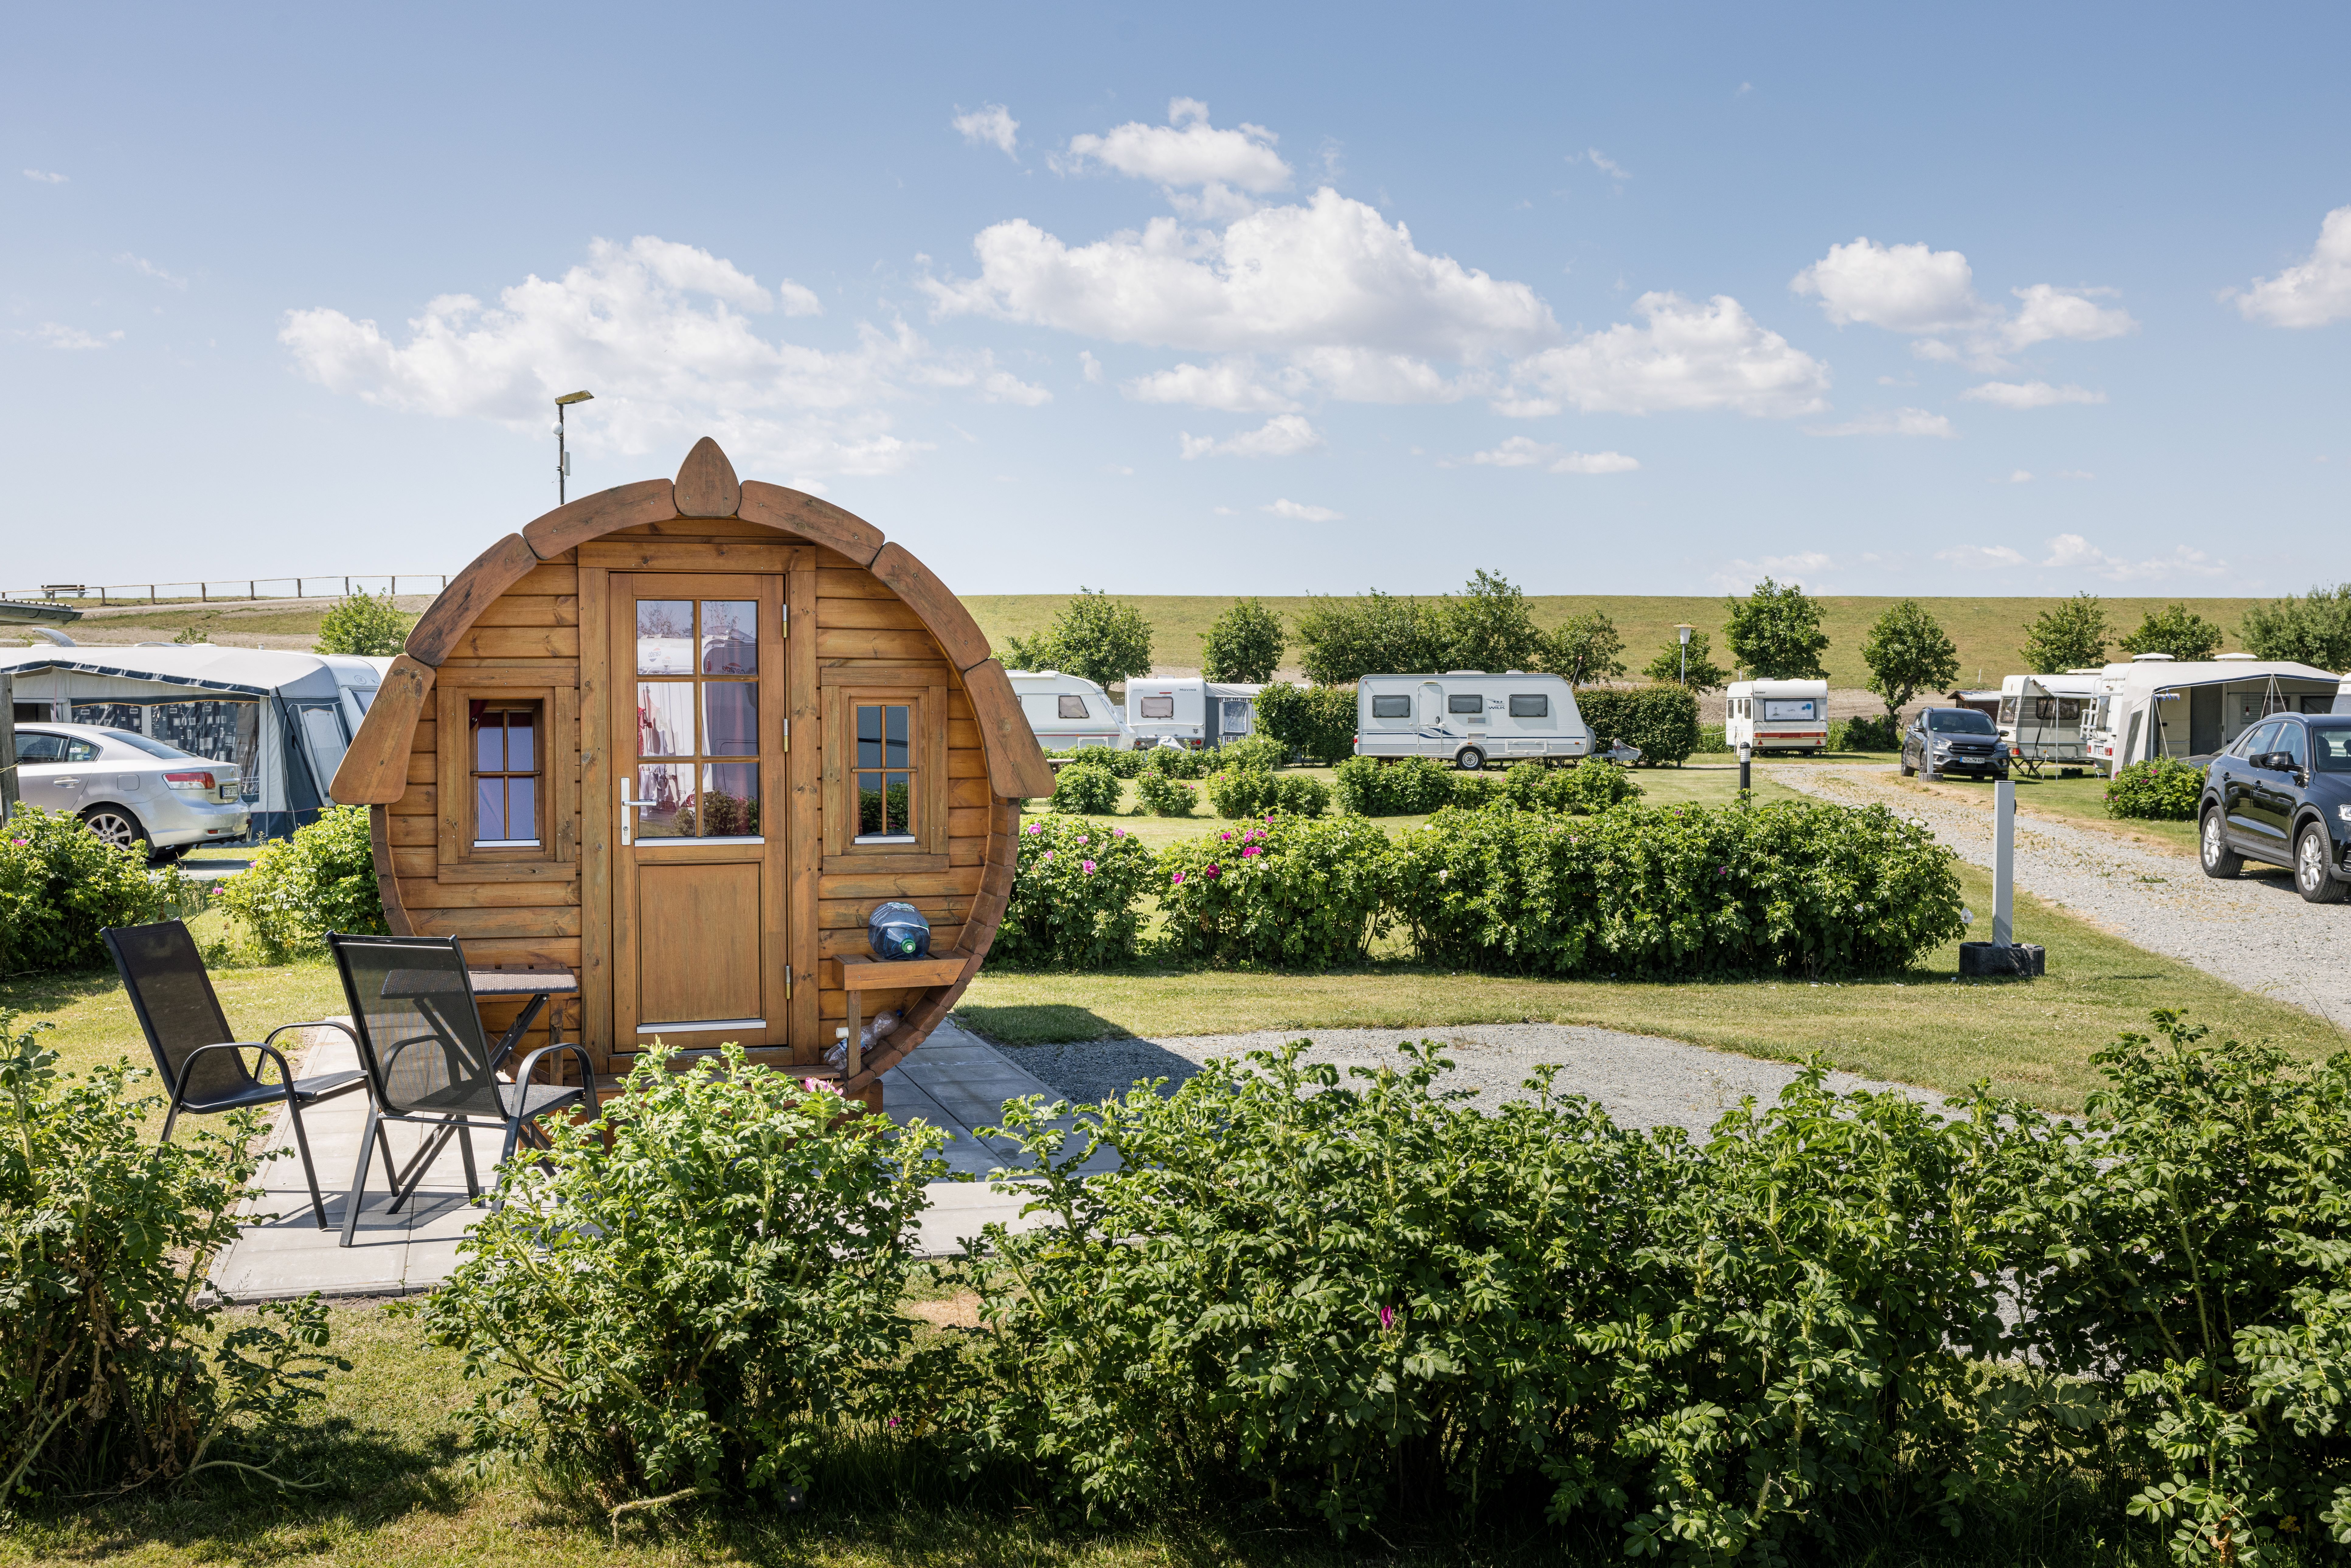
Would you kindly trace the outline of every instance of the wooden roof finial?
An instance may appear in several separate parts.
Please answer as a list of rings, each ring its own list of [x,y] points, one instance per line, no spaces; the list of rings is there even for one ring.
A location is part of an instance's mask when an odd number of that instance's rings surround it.
[[[730,461],[713,438],[705,436],[697,442],[687,455],[674,482],[674,502],[678,515],[690,517],[731,517],[737,514],[740,502],[740,486]]]

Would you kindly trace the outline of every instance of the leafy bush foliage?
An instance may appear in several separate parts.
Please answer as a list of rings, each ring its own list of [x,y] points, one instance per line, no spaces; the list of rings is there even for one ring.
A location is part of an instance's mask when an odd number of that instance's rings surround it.
[[[1288,761],[1289,753],[1281,743],[1268,736],[1253,736],[1228,742],[1207,752],[1208,767],[1212,772],[1236,768],[1249,768],[1270,772]]]
[[[1275,807],[1278,811],[1301,817],[1320,817],[1329,810],[1333,793],[1331,787],[1319,779],[1304,774],[1292,773],[1275,776]]]
[[[1623,639],[1612,621],[1604,612],[1594,610],[1573,617],[1544,635],[1536,667],[1564,677],[1572,686],[1619,677],[1625,673]]]
[[[354,805],[330,809],[286,840],[268,842],[255,857],[248,870],[221,883],[213,898],[245,924],[269,961],[281,962],[293,956],[322,949],[327,933],[382,934],[387,930],[372,861],[369,808]]]
[[[1559,768],[1534,762],[1514,764],[1504,777],[1501,798],[1519,810],[1588,814],[1639,799],[1643,791],[1628,772],[1600,760],[1585,760],[1572,768]]]
[[[1047,758],[1065,759],[1070,764],[1092,767],[1108,771],[1120,779],[1136,778],[1144,769],[1146,754],[1134,749],[1096,746],[1044,751]]]
[[[1261,818],[1273,810],[1277,803],[1276,778],[1271,772],[1251,768],[1220,768],[1209,776],[1206,787],[1210,800],[1219,817],[1228,820]]]
[[[786,1073],[752,1070],[731,1042],[723,1060],[673,1072],[661,1048],[642,1053],[612,1110],[590,1125],[561,1124],[544,1160],[508,1162],[499,1172],[504,1206],[483,1217],[460,1249],[465,1260],[416,1312],[433,1342],[463,1352],[467,1376],[482,1383],[470,1414],[482,1447],[539,1463],[563,1479],[592,1485],[608,1500],[682,1490],[737,1498],[768,1497],[806,1481],[829,1427],[855,1417],[879,1421],[920,1394],[927,1358],[909,1355],[912,1322],[899,1312],[925,1183],[946,1174],[935,1154],[945,1134],[926,1126],[899,1129]]]
[[[1504,782],[1498,775],[1487,772],[1456,771],[1449,779],[1451,803],[1457,807],[1474,809],[1494,804],[1503,797]]]
[[[1342,811],[1371,817],[1429,814],[1453,802],[1455,770],[1429,758],[1408,758],[1390,761],[1357,757],[1339,765],[1333,773],[1337,802]]]
[[[1096,765],[1090,760],[1071,760],[1058,770],[1050,807],[1055,812],[1085,815],[1102,815],[1114,813],[1121,797],[1121,780],[1113,768]]]
[[[1032,1102],[1008,1106],[1008,1129],[1047,1163],[1040,1203],[1060,1223],[1018,1235],[992,1226],[977,1378],[960,1420],[982,1453],[1034,1466],[1067,1507],[1136,1518],[1185,1496],[1251,1496],[1346,1536],[1399,1517],[1463,1516],[1512,1503],[1625,1532],[1628,1552],[1699,1563],[1813,1561],[1842,1527],[1873,1518],[1938,1517],[1952,1530],[2005,1479],[2001,1462],[2072,1414],[2045,1375],[1988,1365],[2010,1348],[1998,1310],[2001,1200],[2010,1152],[2044,1126],[2031,1112],[1976,1097],[1947,1123],[1904,1096],[1829,1094],[1816,1068],[1764,1111],[1742,1105],[1698,1149],[1677,1130],[1620,1132],[1593,1103],[1548,1091],[1483,1114],[1442,1092],[1447,1064],[1427,1040],[1381,1070],[1301,1066],[1300,1044],[1243,1062],[1214,1061],[1165,1101],[1145,1092],[1081,1112],[1072,1132]],[[1081,1159],[1104,1147],[1121,1155],[1112,1174],[1079,1179]]]
[[[1886,721],[1891,726],[1902,709],[1918,692],[1943,689],[1955,679],[1959,666],[1957,647],[1929,612],[1915,599],[1904,599],[1888,607],[1869,627],[1860,653],[1871,676],[1867,688],[1879,695],[1886,705]]]
[[[2110,779],[2103,794],[2106,812],[2115,818],[2167,821],[2194,821],[2205,779],[2204,769],[2174,758],[2158,757],[2126,765]]]
[[[1285,756],[1301,755],[1322,765],[1334,765],[1352,756],[1357,716],[1355,687],[1318,686],[1308,688],[1278,682],[1265,687],[1257,699],[1258,722],[1264,734],[1280,747]]]
[[[1895,718],[1886,716],[1862,716],[1832,724],[1829,743],[1829,749],[1849,751],[1898,751],[1901,747],[1901,727]]]
[[[1423,961],[1502,973],[1676,976],[1790,971],[1818,977],[1900,970],[1962,928],[1955,855],[1923,827],[1900,821],[1880,805],[1860,810],[1803,801],[1746,809],[1623,807],[1583,820],[1503,809],[1447,811],[1399,840],[1393,898]]]
[[[1286,638],[1280,617],[1258,598],[1238,601],[1221,613],[1201,637],[1204,678],[1214,683],[1261,684],[1270,680],[1285,649]]]
[[[120,1061],[78,1080],[58,1071],[57,1053],[37,1045],[47,1022],[18,1029],[14,1013],[0,1012],[0,1499],[28,1490],[107,1491],[227,1468],[263,1469],[263,1441],[287,1428],[330,1365],[325,1313],[316,1297],[265,1307],[255,1320],[220,1334],[221,1302],[199,1298],[205,1262],[237,1235],[232,1213],[258,1166],[259,1116],[243,1112],[183,1128],[172,1144],[154,1144],[141,1119],[158,1102],[128,1094],[152,1073]]]
[[[1207,752],[1183,746],[1169,747],[1160,746],[1139,754],[1144,758],[1144,772],[1172,779],[1198,779],[1209,770],[1210,756]]]
[[[1268,821],[1168,846],[1158,857],[1159,893],[1170,950],[1177,956],[1276,967],[1321,968],[1361,960],[1383,924],[1389,888],[1390,847],[1384,830],[1358,815],[1322,820],[1277,814]]]
[[[1694,750],[1694,754],[1718,754],[1731,750],[1727,737],[1727,723],[1701,724]]]
[[[86,830],[76,816],[20,804],[0,829],[0,974],[89,969],[110,962],[99,934],[105,927],[140,924],[161,918],[193,900],[192,889],[176,868],[150,868],[140,847],[109,845]]]
[[[360,591],[340,601],[323,614],[316,651],[319,653],[389,657],[402,653],[406,637],[416,618],[397,611],[390,591],[379,597]]]
[[[1694,694],[1719,690],[1729,684],[1732,673],[1710,662],[1710,637],[1705,631],[1695,632],[1686,648],[1676,636],[1664,642],[1653,660],[1640,672],[1645,679],[1656,684],[1679,685]]]
[[[989,956],[993,961],[1014,966],[1096,968],[1115,966],[1133,958],[1141,927],[1138,900],[1157,881],[1150,852],[1123,828],[1107,828],[1071,816],[1052,816],[1027,822],[1020,831],[1014,888]]]
[[[1641,766],[1679,765],[1698,748],[1698,701],[1694,690],[1676,685],[1627,688],[1585,688],[1575,693],[1579,711],[1593,736],[1596,748],[1604,749],[1613,741],[1624,741],[1641,748]]]
[[[1412,673],[1452,667],[1443,659],[1448,641],[1441,603],[1386,594],[1375,589],[1361,598],[1318,597],[1294,617],[1302,672],[1316,685],[1352,689],[1364,674],[1386,673]]]
[[[1163,771],[1154,770],[1144,774],[1138,781],[1137,789],[1138,801],[1142,810],[1160,817],[1188,817],[1194,815],[1197,802],[1197,790],[1193,785],[1182,781]]]

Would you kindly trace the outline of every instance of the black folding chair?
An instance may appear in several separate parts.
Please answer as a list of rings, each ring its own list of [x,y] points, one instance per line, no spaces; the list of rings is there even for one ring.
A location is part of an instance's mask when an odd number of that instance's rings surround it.
[[[273,1041],[290,1030],[329,1028],[352,1036],[350,1029],[331,1019],[281,1025],[259,1043],[237,1041],[227,1022],[193,940],[183,922],[173,921],[102,931],[171,1101],[161,1139],[168,1142],[180,1113],[209,1114],[282,1102],[287,1110],[319,1228],[329,1228],[301,1116],[302,1107],[360,1088],[365,1081],[360,1071],[341,1071],[297,1080]],[[277,1065],[277,1082],[265,1083],[247,1064],[242,1052],[253,1050]]]
[[[508,1082],[498,1075],[515,1035],[494,1047],[483,1031],[460,940],[455,937],[390,937],[329,935],[357,1029],[359,1051],[371,1102],[349,1200],[341,1245],[353,1243],[372,1152],[380,1144],[393,1194],[389,1212],[397,1212],[453,1136],[461,1150],[469,1197],[479,1197],[481,1189],[467,1130],[477,1124],[504,1128],[500,1163],[512,1156],[528,1130],[540,1147],[547,1142],[544,1133],[530,1125],[537,1118],[583,1105],[592,1117],[599,1107],[588,1053],[579,1044],[553,1043],[524,1056]],[[428,1124],[434,1128],[404,1170],[395,1161],[384,1123],[393,1120]],[[542,1059],[566,1051],[578,1060],[579,1084],[531,1084],[530,1075]]]

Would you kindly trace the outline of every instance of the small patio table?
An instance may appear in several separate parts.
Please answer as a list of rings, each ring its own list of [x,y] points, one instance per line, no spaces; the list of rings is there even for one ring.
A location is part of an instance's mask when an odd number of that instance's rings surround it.
[[[528,1003],[496,1044],[488,1066],[493,1073],[504,1065],[541,1011],[555,998],[579,996],[579,978],[569,970],[478,970],[467,968],[467,980],[475,1000],[528,998]],[[394,969],[385,976],[381,994],[388,999],[414,1001],[446,1047],[454,1048],[465,1031],[453,1031],[437,1014],[441,1000],[447,996],[445,973],[418,969]],[[406,1169],[420,1173],[458,1129],[454,1121],[425,1141]],[[561,1045],[561,1010],[558,1008],[550,1019],[549,1045]],[[533,1126],[523,1134],[544,1147],[545,1134]],[[470,1181],[473,1166],[470,1145],[461,1148]],[[395,1177],[394,1191],[400,1191],[400,1177]]]

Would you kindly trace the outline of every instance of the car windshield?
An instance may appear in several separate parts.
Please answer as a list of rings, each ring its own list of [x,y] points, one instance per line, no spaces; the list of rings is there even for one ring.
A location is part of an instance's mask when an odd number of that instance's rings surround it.
[[[167,760],[204,760],[194,755],[165,743],[137,733],[118,729],[109,729],[104,732],[109,740],[129,746],[153,758]]]
[[[2351,773],[2351,724],[2312,724],[2307,727],[2312,746],[2312,765],[2317,772]]]
[[[1930,710],[1928,716],[1929,729],[1935,732],[1989,736],[1998,733],[1991,716],[1976,709],[1951,709],[1948,710]]]

